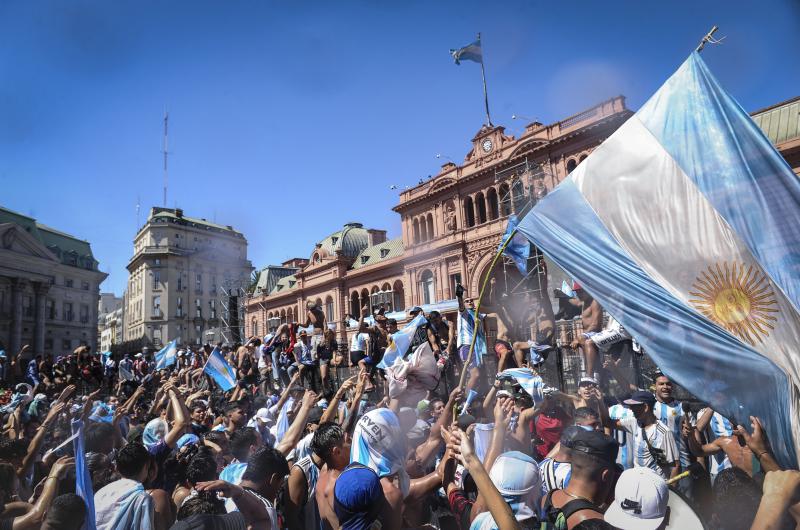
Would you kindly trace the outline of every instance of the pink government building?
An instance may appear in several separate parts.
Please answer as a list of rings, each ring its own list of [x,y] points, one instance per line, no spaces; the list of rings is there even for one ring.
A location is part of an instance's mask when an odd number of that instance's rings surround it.
[[[372,310],[383,305],[401,323],[408,318],[406,310],[417,305],[427,310],[437,309],[451,319],[455,312],[455,286],[460,283],[475,297],[511,214],[521,215],[547,194],[634,112],[626,108],[624,96],[615,97],[553,124],[529,123],[519,138],[506,134],[503,126],[482,126],[472,139],[470,148],[461,164],[446,162],[437,174],[400,194],[399,203],[392,209],[400,215],[401,237],[387,240],[385,230],[364,228],[359,222],[348,223],[316,244],[305,258],[298,258],[260,270],[257,287],[246,303],[246,335],[263,336],[284,322],[303,321],[306,301],[315,301],[322,307],[341,344],[348,338],[347,316],[359,314],[359,308],[368,304]],[[800,168],[800,97],[753,113],[754,119],[799,175]],[[522,278],[513,265],[503,263],[493,271],[500,290],[511,292]],[[550,290],[561,286],[563,277],[555,267],[547,266],[547,284],[543,273],[534,284]],[[492,341],[492,322],[487,322],[488,338]]]

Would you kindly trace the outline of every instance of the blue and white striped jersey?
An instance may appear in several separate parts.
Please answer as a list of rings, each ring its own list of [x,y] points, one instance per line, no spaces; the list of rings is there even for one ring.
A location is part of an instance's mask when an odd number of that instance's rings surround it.
[[[617,457],[617,463],[625,469],[630,469],[634,467],[633,450],[634,438],[632,434],[624,430],[617,429],[613,429],[612,435],[619,444],[619,451]],[[619,420],[625,418],[634,418],[632,410],[621,404],[616,404],[609,407],[609,418],[612,420]]]

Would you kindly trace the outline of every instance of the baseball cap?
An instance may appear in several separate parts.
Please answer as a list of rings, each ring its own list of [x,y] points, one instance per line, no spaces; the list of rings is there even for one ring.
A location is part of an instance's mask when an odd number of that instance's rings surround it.
[[[656,400],[654,395],[648,391],[637,391],[633,392],[630,398],[623,401],[624,405],[635,405],[646,404],[652,407],[655,403]]]
[[[667,513],[669,490],[665,480],[654,471],[645,467],[636,467],[624,471],[619,477],[615,490],[615,499],[604,515],[605,521],[618,528],[640,528],[646,530],[654,530],[661,525]]]
[[[177,448],[179,449],[189,444],[197,444],[199,441],[199,437],[192,433],[188,433],[181,436],[176,443]]]
[[[599,386],[599,383],[595,378],[591,377],[582,377],[579,382],[579,386],[583,386],[590,385]]]
[[[502,495],[515,496],[527,494],[540,489],[541,481],[538,465],[530,456],[518,451],[509,451],[498,456],[489,473],[492,481]]]
[[[609,464],[615,463],[619,447],[618,443],[612,438],[599,431],[594,430],[588,431],[580,426],[573,425],[564,429],[561,438],[561,443],[573,451],[578,451],[590,456],[597,458]]]
[[[260,408],[256,411],[255,417],[263,422],[267,422],[270,420],[268,408]]]
[[[418,313],[422,311],[421,307],[417,306],[413,306],[409,311],[410,314],[413,314]]]

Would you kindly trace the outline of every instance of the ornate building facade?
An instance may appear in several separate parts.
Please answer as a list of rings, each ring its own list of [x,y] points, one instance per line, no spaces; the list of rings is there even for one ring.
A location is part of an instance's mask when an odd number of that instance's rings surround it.
[[[438,174],[401,193],[395,210],[401,217],[401,238],[385,242],[385,233],[366,229],[354,222],[316,244],[308,259],[299,259],[263,269],[258,287],[246,303],[247,333],[253,336],[263,335],[285,322],[303,321],[306,300],[319,302],[330,322],[335,323],[340,340],[346,339],[347,330],[343,322],[348,315],[357,315],[364,304],[373,308],[381,304],[396,312],[418,305],[453,312],[456,284],[461,284],[475,297],[512,214],[521,216],[563,180],[633,113],[626,107],[624,96],[615,97],[553,124],[529,123],[519,138],[507,134],[502,126],[483,126],[471,140],[471,147],[460,165],[450,161],[442,166]],[[796,172],[800,174],[800,97],[753,113],[754,119]],[[513,266],[502,265],[493,273],[501,291],[512,292],[522,279]],[[552,266],[547,270],[552,287],[560,286],[562,280]],[[282,270],[280,279],[274,274]]]
[[[26,344],[31,346],[26,358],[33,354],[65,354],[82,345],[97,348],[97,334],[99,287],[107,275],[99,270],[89,243],[39,223],[35,219],[0,207],[0,349],[5,349],[8,355],[14,355]]]
[[[294,260],[295,272],[279,279],[268,289],[266,278],[248,300],[246,307],[248,335],[263,335],[283,322],[304,321],[304,310],[307,300],[319,302],[330,322],[335,323],[340,340],[346,339],[345,319],[349,315],[358,315],[360,307],[384,305],[388,310],[399,312],[416,305],[433,307],[455,297],[455,286],[462,283],[470,293],[477,293],[479,280],[489,265],[511,214],[521,215],[565,177],[633,113],[626,108],[624,97],[618,96],[554,124],[530,123],[519,138],[506,134],[504,127],[483,126],[472,139],[470,148],[461,165],[450,162],[443,165],[436,176],[400,193],[400,202],[394,209],[401,217],[401,238],[387,241],[384,231],[364,229],[359,223],[352,223],[317,243],[307,260]],[[497,275],[505,287],[521,278],[502,268]],[[264,268],[263,275],[288,264]]]

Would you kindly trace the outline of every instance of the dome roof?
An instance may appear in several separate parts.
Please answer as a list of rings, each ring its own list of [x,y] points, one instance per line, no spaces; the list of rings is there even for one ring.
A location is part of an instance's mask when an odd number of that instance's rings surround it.
[[[369,237],[368,230],[364,228],[361,223],[347,223],[341,230],[333,233],[321,241],[319,245],[322,254],[329,256],[335,256],[339,251],[343,256],[350,257],[355,257],[364,249],[369,245]]]

